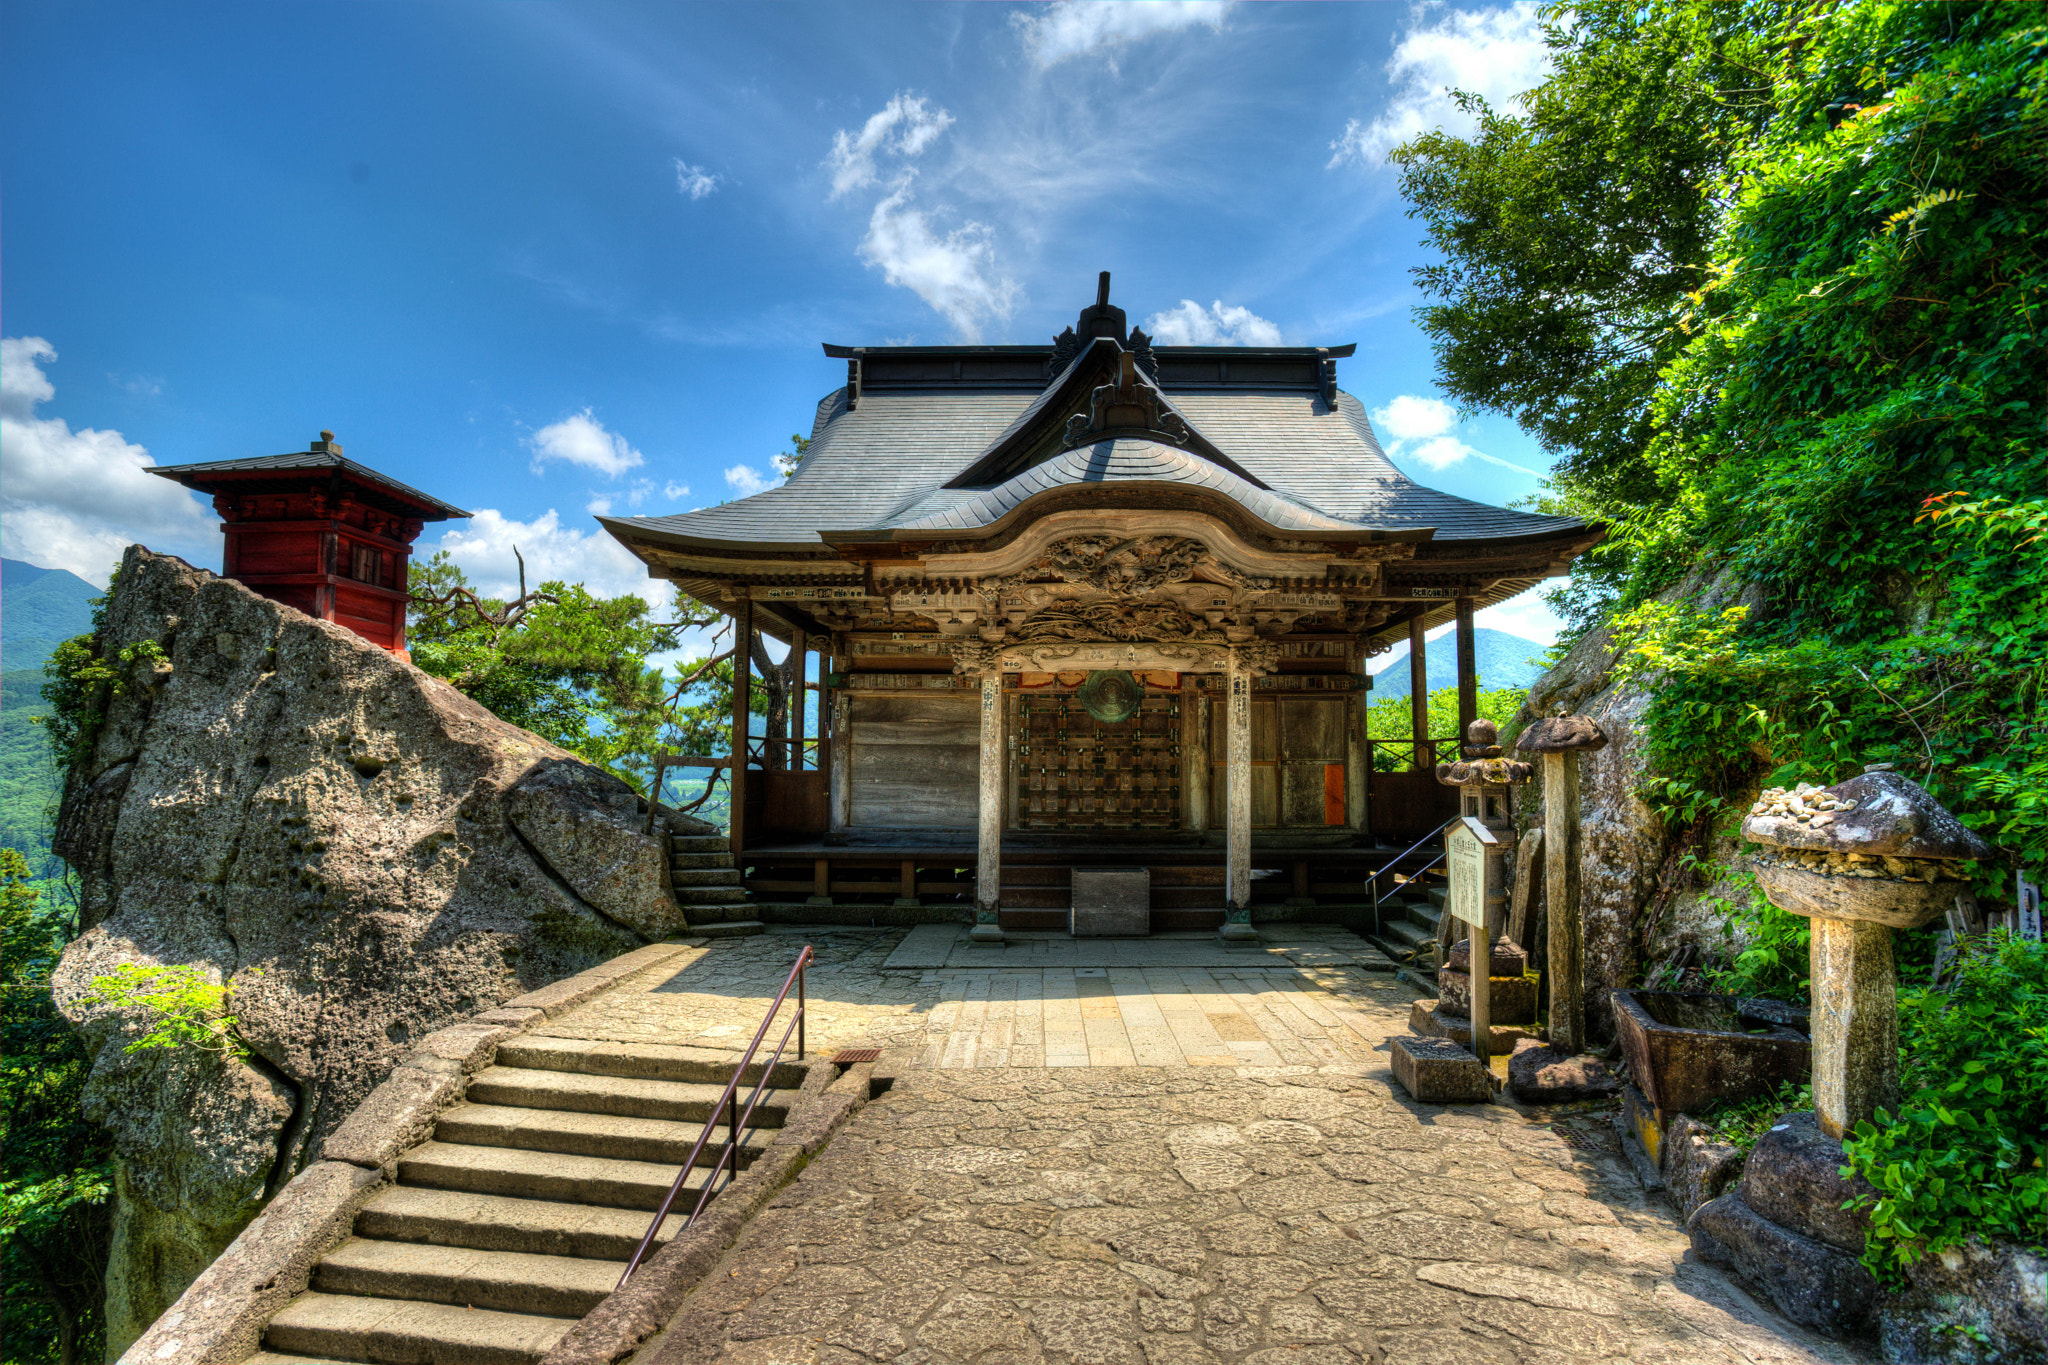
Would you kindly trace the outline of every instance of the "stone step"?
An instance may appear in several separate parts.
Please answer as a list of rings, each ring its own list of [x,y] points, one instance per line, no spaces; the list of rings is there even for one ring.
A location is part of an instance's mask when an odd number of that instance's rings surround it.
[[[279,1354],[267,1351],[261,1351],[245,1360],[244,1365],[350,1365],[350,1362],[337,1361],[327,1357],[316,1357],[298,1354]]]
[[[724,1090],[724,1082],[684,1082],[596,1075],[495,1065],[474,1076],[465,1095],[472,1103],[699,1123],[710,1117]],[[753,1127],[781,1127],[795,1097],[791,1092],[771,1091],[762,1096],[752,1118]],[[752,1087],[743,1087],[738,1097],[743,1107]]]
[[[383,1241],[355,1237],[329,1253],[316,1265],[311,1286],[316,1292],[450,1304],[466,1308],[559,1317],[582,1317],[616,1287],[626,1262]]]
[[[435,1126],[436,1142],[651,1163],[676,1168],[688,1160],[699,1139],[703,1125],[611,1115],[464,1103],[445,1111]],[[766,1146],[757,1130],[742,1129],[739,1163],[743,1170]],[[716,1160],[724,1139],[723,1126],[715,1124],[713,1136],[699,1154],[700,1165]]]
[[[611,1042],[530,1034],[503,1042],[495,1056],[498,1066],[630,1078],[724,1085],[729,1081],[741,1054],[717,1049],[645,1043]],[[771,1084],[774,1089],[792,1089],[801,1085],[808,1068],[785,1061],[777,1065]],[[751,1063],[741,1081],[748,1088],[759,1082],[764,1061]]]
[[[403,1184],[430,1188],[649,1211],[659,1208],[676,1178],[680,1163],[653,1163],[489,1146],[448,1143],[433,1139],[410,1150],[398,1159],[399,1177]],[[700,1166],[688,1172],[684,1188],[696,1192],[714,1174],[713,1168]]]
[[[388,1187],[370,1200],[359,1213],[354,1226],[357,1235],[391,1241],[613,1261],[629,1260],[647,1231],[650,1212],[401,1185]],[[654,1241],[658,1247],[682,1230],[685,1214],[670,1214]]]
[[[740,883],[739,869],[729,866],[718,867],[671,869],[672,885],[678,889],[696,889],[718,887],[738,887]]]
[[[1422,926],[1433,935],[1436,931],[1444,911],[1441,907],[1427,900],[1409,900],[1404,903],[1407,917],[1410,921]]]
[[[707,854],[720,853],[730,855],[732,845],[729,837],[721,835],[695,836],[677,835],[671,838],[670,847],[673,854]]]
[[[724,905],[743,904],[747,901],[744,889],[737,885],[717,886],[700,886],[678,885],[673,887],[672,894],[679,904],[686,907],[694,905]]]
[[[1440,911],[1447,905],[1449,890],[1448,885],[1439,883],[1430,886],[1426,894],[1427,903]]]
[[[757,919],[698,922],[689,931],[694,936],[709,938],[726,938],[758,935],[767,932],[765,923]]]
[[[471,1309],[442,1304],[307,1292],[276,1314],[265,1331],[264,1344],[270,1352],[396,1365],[536,1365],[572,1328],[576,1319]]]
[[[733,864],[729,849],[708,853],[676,853],[671,856],[671,871],[685,869],[708,868],[731,868]]]
[[[1384,925],[1383,936],[1410,952],[1434,941],[1434,931],[1410,920],[1390,920]]]

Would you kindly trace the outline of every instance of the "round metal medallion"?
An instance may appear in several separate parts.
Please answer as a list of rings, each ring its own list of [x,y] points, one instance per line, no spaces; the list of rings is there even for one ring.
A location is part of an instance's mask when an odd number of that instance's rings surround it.
[[[1130,672],[1123,670],[1098,670],[1090,673],[1076,696],[1090,716],[1102,723],[1113,724],[1127,720],[1138,711],[1143,698],[1143,687]]]

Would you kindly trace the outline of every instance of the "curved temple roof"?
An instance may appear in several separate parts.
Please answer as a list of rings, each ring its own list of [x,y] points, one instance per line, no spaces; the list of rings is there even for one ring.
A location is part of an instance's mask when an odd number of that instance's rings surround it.
[[[849,383],[819,401],[809,452],[787,483],[732,503],[671,516],[598,518],[621,541],[684,551],[726,548],[835,559],[831,545],[936,538],[992,525],[1041,492],[1088,483],[1206,489],[1282,535],[1309,533],[1489,545],[1582,538],[1592,529],[1578,519],[1525,513],[1463,499],[1417,484],[1386,459],[1361,402],[1334,385],[1335,359],[1351,349],[1152,347],[1139,331],[1048,347],[826,348],[849,361]],[[1134,428],[1131,412],[1151,414]]]

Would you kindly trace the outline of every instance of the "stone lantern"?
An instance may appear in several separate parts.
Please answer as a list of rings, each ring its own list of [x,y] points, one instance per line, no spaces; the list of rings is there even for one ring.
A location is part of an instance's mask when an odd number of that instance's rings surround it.
[[[1960,861],[1992,856],[1990,845],[1963,826],[1922,787],[1879,764],[1834,787],[1765,791],[1742,824],[1744,837],[1765,847],[1755,861],[1758,880],[1770,901],[1782,910],[1811,918],[1812,1040],[1813,1087],[1817,1122],[1828,1135],[1839,1140],[1880,1107],[1895,1109],[1898,1101],[1896,983],[1891,931],[1916,928],[1942,916],[1969,884]]]
[[[1460,789],[1460,815],[1483,826],[1493,837],[1485,846],[1481,896],[1483,925],[1469,926],[1466,970],[1470,982],[1469,1001],[1473,1052],[1483,1060],[1490,1050],[1490,978],[1502,969],[1519,976],[1526,967],[1526,954],[1505,935],[1507,866],[1515,844],[1511,799],[1512,788],[1528,783],[1535,773],[1530,764],[1506,757],[1498,742],[1498,729],[1492,721],[1476,720],[1467,725],[1459,761],[1438,764],[1434,774],[1440,783]],[[1447,843],[1455,899],[1459,892],[1456,850]],[[1460,965],[1454,947],[1439,974],[1440,981]]]

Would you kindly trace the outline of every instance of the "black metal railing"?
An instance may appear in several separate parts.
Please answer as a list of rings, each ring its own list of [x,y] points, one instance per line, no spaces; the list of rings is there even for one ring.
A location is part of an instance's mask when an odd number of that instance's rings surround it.
[[[799,1061],[805,1058],[805,1018],[807,1010],[805,971],[815,954],[812,945],[805,945],[722,1094],[708,1114],[700,1136],[621,1277],[617,1287],[623,1287],[642,1262],[716,1128],[721,1110],[725,1111],[727,1127],[726,1146],[713,1161],[696,1202],[678,1233],[687,1229],[701,1213],[718,1186],[721,1169],[725,1170],[728,1187],[737,1177],[740,1140],[770,1082],[793,1031],[797,1041]],[[743,1076],[793,987],[798,994],[795,1012],[741,1112],[737,1092]]]
[[[1454,815],[1417,841],[1381,868],[1368,876],[1364,884],[1371,894],[1375,926],[1378,926],[1378,911],[1381,897],[1378,888],[1378,879],[1386,873],[1394,870],[1401,861],[1414,853],[1460,820],[1461,816]],[[1432,859],[1408,873],[1408,879],[1412,881],[1435,867],[1447,858],[1447,847],[1439,850]]]

